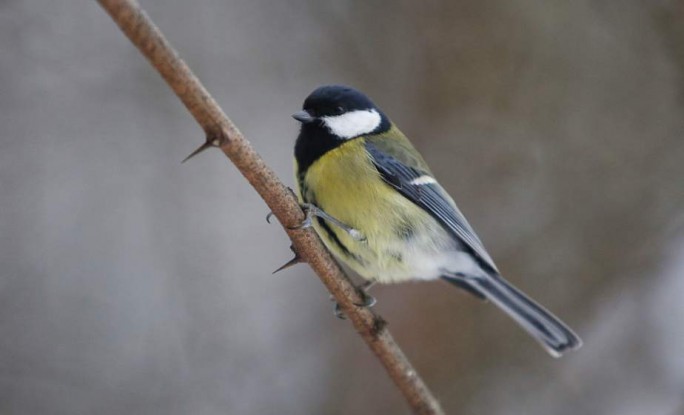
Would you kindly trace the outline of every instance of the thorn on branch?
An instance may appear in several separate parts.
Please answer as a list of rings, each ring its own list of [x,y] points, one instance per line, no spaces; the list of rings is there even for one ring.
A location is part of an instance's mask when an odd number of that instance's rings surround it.
[[[220,127],[206,132],[206,141],[199,147],[183,160],[181,163],[185,163],[185,162],[203,152],[208,149],[213,147],[220,148],[227,140],[227,136]]]
[[[384,319],[378,316],[375,316],[371,332],[371,335],[375,338],[379,337],[379,336],[386,328],[388,324]]]
[[[291,251],[295,254],[293,258],[271,273],[275,274],[281,271],[299,263],[304,262],[302,258],[300,256],[296,251],[293,245],[290,246]]]

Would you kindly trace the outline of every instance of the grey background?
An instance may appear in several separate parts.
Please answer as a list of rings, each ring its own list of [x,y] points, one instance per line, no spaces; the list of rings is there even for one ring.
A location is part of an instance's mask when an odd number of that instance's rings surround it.
[[[582,351],[553,360],[499,311],[439,282],[378,287],[378,311],[389,321],[392,332],[450,414],[681,414],[684,410],[684,180],[684,5],[677,1],[467,1],[441,2],[148,0],[143,5],[230,116],[287,184],[291,184],[291,153],[298,125],[289,117],[313,88],[324,83],[348,83],[369,93],[414,141],[470,220],[507,277],[569,322],[586,340]],[[179,161],[204,140],[200,130],[166,86],[94,1],[52,1],[2,0],[0,12],[0,414],[408,414],[402,398],[348,323],[333,319],[327,293],[306,265],[271,275],[291,255],[282,229],[265,223],[266,206],[218,151],[211,151],[182,166]]]

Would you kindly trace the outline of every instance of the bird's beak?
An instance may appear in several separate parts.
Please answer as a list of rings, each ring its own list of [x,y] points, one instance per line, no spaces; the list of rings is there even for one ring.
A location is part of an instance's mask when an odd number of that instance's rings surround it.
[[[313,122],[315,119],[312,115],[305,110],[302,110],[292,115],[293,118],[303,124],[307,124]]]

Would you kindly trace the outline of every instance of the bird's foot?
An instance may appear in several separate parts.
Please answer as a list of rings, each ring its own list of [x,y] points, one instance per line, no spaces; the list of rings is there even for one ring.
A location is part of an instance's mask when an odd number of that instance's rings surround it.
[[[365,241],[366,239],[362,232],[347,225],[323,211],[323,210],[312,204],[308,203],[304,203],[300,205],[305,212],[306,216],[304,221],[300,224],[294,227],[288,229],[295,230],[310,228],[313,224],[312,222],[314,217],[318,217],[327,221],[348,233],[352,238],[358,241]]]
[[[275,215],[273,211],[269,211],[269,212],[266,217],[266,219],[267,223],[271,224],[271,218]],[[287,189],[291,194],[294,199],[297,199],[297,196],[295,192],[291,187],[287,187]]]
[[[355,303],[356,307],[367,308],[371,308],[376,305],[377,299],[369,294],[368,291],[374,284],[374,282],[368,281],[358,288],[358,292],[362,299],[362,303],[360,304]],[[340,304],[335,301],[334,309],[334,316],[340,319],[346,320],[346,316],[342,310]],[[330,299],[334,301],[333,297],[331,295]]]

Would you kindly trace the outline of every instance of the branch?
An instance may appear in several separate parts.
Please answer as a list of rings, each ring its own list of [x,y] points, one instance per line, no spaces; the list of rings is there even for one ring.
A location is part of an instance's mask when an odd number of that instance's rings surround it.
[[[263,199],[283,226],[292,241],[293,249],[299,257],[310,265],[333,296],[355,328],[383,365],[416,414],[444,414],[439,404],[395,342],[387,328],[384,320],[368,309],[354,306],[363,302],[361,296],[324,247],[317,236],[311,229],[299,230],[288,229],[304,221],[304,216],[295,197],[264,162],[214,100],[135,0],[98,0],[129,39],[151,63],[177,95],[204,131],[207,142],[200,148],[219,147],[236,166]]]

